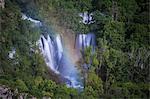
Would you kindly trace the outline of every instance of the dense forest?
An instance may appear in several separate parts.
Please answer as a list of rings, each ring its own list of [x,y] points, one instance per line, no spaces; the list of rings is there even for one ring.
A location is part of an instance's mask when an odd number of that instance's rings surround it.
[[[46,97],[50,97],[53,99],[110,99],[123,99],[121,98],[130,99],[149,99],[150,87],[149,81],[150,81],[149,65],[150,57],[150,44],[149,40],[150,36],[150,29],[149,8],[150,4],[149,0],[4,0],[5,4],[0,10],[0,85],[5,85],[11,88],[15,92],[16,90],[20,91],[14,95],[16,99],[19,93],[28,93],[28,98],[33,96],[39,98]],[[61,81],[59,76],[54,74],[46,65],[36,43],[39,38],[42,30],[37,27],[32,26],[31,22],[27,20],[22,20],[22,13],[25,13],[32,17],[41,21],[48,27],[56,29],[59,27],[73,31],[72,33],[78,34],[79,33],[86,33],[89,31],[93,32],[96,36],[96,47],[94,55],[91,53],[91,49],[90,47],[85,50],[84,57],[78,64],[81,70],[81,75],[85,76],[84,86],[84,90],[80,90],[73,88],[69,88]],[[94,23],[90,24],[83,24],[79,23],[82,17],[79,17],[79,13],[86,11],[93,14]],[[82,67],[83,62],[84,63],[90,64],[90,68],[86,69]],[[15,50],[15,54],[10,59],[9,54]],[[42,31],[47,30],[43,28]]]

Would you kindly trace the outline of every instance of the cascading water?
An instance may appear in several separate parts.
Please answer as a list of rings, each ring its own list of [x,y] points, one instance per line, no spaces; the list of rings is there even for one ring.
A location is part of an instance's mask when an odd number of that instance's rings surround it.
[[[60,62],[63,55],[63,48],[62,44],[61,37],[60,35],[57,35],[56,38],[57,50],[58,62]]]
[[[77,38],[76,41],[76,48],[83,51],[86,50],[84,49],[91,46],[92,48],[92,52],[94,52],[95,46],[95,35],[93,33],[89,33],[87,34],[78,34],[76,38]]]
[[[66,81],[65,81],[68,87],[71,87],[79,89],[83,89],[83,85],[80,75],[79,77],[79,72],[75,66],[76,66],[75,62],[72,62],[72,61],[70,57],[72,57],[69,52],[71,50],[68,51],[63,44],[63,39],[62,35],[58,34],[54,34],[54,35],[47,34],[47,36],[41,35],[39,41],[38,40],[39,46],[39,47],[46,63],[48,67],[56,73],[67,79]],[[76,48],[78,51],[78,53],[81,49],[83,50],[87,47],[92,46],[93,51],[94,50],[95,44],[95,35],[91,33],[87,34],[81,34],[77,35],[76,42],[73,43],[76,43]],[[43,27],[43,25],[40,21],[32,19],[33,18],[27,17],[27,16],[23,14],[22,17],[23,20],[28,20],[32,22],[37,26]]]
[[[46,64],[56,73],[58,73],[57,69],[56,71],[55,56],[54,58],[55,54],[54,51],[55,49],[51,39],[50,38],[48,34],[47,39],[42,35],[41,36],[41,37],[39,41],[40,48],[45,60]]]
[[[93,33],[90,33],[86,34],[78,34],[76,38],[76,48],[78,49],[79,53],[79,55],[81,55],[83,59],[84,57],[84,53],[86,49],[86,48],[91,47],[92,51],[91,53],[93,54],[95,51],[95,35]],[[83,66],[84,69],[88,69],[89,68],[92,61],[91,58],[89,64],[84,63]]]
[[[77,88],[82,88],[82,84],[79,76],[78,77],[78,72],[76,68],[75,69],[75,64],[73,64],[70,60],[69,56],[67,52],[63,47],[62,43],[61,36],[57,34],[53,39],[54,40],[50,39],[50,36],[48,35],[47,39],[43,36],[41,36],[41,39],[39,41],[40,48],[43,55],[46,63],[55,73],[59,73],[62,77],[66,78],[68,81],[66,82],[67,86]]]
[[[96,22],[93,20],[93,16],[92,18],[93,14],[91,13],[89,13],[86,11],[87,12],[79,13],[80,18],[81,17],[82,17],[82,21],[79,22],[81,23],[82,22],[84,24],[90,24]]]
[[[22,18],[23,20],[27,20],[32,22],[37,26],[42,26],[42,23],[38,20],[36,20],[26,16],[26,15],[22,13]]]

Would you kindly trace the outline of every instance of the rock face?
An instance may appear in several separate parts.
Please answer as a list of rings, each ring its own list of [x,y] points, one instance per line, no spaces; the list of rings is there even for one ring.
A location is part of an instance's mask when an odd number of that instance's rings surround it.
[[[11,89],[5,86],[0,86],[0,98],[5,99],[12,99],[13,95],[13,94],[11,90]]]
[[[0,99],[27,99],[27,96],[32,97],[29,99],[37,99],[37,98],[30,95],[26,93],[18,93],[17,89],[14,91],[8,87],[7,87],[4,85],[0,85]]]
[[[0,7],[3,9],[5,6],[5,1],[4,0],[0,0]]]

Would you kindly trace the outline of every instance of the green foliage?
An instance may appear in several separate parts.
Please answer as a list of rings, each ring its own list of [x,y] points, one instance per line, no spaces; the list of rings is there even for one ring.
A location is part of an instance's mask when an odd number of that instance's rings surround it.
[[[99,65],[99,59],[98,61],[97,56],[98,58],[97,53],[94,53],[92,56],[92,65],[95,67]]]
[[[84,54],[83,58],[84,56],[85,63],[90,64],[91,57],[92,49],[93,48],[89,47],[85,49],[83,53],[84,53],[83,56]]]
[[[101,78],[97,77],[99,76],[97,75],[93,72],[89,72],[88,75],[87,82],[87,86],[91,86],[95,92],[95,94],[97,93],[100,94],[98,95],[103,94],[103,80],[102,82]]]
[[[26,92],[35,96],[39,98],[46,97],[50,97],[56,99],[88,99],[111,98],[138,98],[149,99],[149,61],[150,57],[149,46],[149,9],[149,1],[137,0],[114,0],[116,1],[108,0],[49,0],[5,0],[5,8],[0,11],[1,16],[0,17],[1,30],[0,31],[0,84],[4,84],[9,86],[14,89],[18,88],[19,92]],[[36,43],[39,37],[41,32],[39,28],[33,27],[31,21],[21,20],[21,11],[25,12],[34,18],[44,21],[45,25],[52,26],[61,26],[67,29],[71,29],[78,33],[86,33],[93,30],[97,37],[97,48],[94,54],[91,51],[91,47],[87,48],[84,52],[83,63],[90,64],[88,70],[84,70],[85,83],[85,87],[82,92],[78,92],[76,89],[68,88],[64,85],[57,84],[51,80],[49,80],[47,68],[41,55],[37,53],[38,49]],[[82,19],[77,15],[85,11],[92,12],[95,23],[88,25],[82,24],[78,22]],[[9,52],[14,49],[16,52],[13,59],[10,59],[8,56]],[[31,47],[35,52],[29,50]]]
[[[150,28],[149,25],[141,24],[129,24],[128,28],[128,32],[132,33],[128,35],[130,36],[127,36],[132,40],[130,41],[135,42],[140,46],[144,46],[148,47],[149,45],[149,33],[150,35],[149,28]]]
[[[97,97],[97,95],[92,87],[93,86],[87,86],[84,90],[84,95],[85,97],[83,98],[91,99],[95,99],[93,98]]]
[[[125,0],[118,0],[118,6],[121,8],[119,8],[121,16],[120,14],[120,20],[124,21],[128,21],[133,19],[133,15],[134,15],[137,9],[137,5],[138,7],[136,0],[127,0],[129,1]]]
[[[127,98],[140,98],[138,97],[146,98],[147,99],[148,97],[148,93],[147,93],[149,89],[147,88],[149,88],[149,84],[140,83],[138,84],[130,82],[120,83],[119,82],[117,83],[112,85],[112,87],[110,93],[113,92],[114,96],[112,97],[118,98],[116,97],[120,98],[118,97]],[[146,93],[143,93],[144,92]]]
[[[20,80],[16,80],[16,87],[19,91],[23,92],[27,92],[28,90],[28,89],[25,83],[23,82],[25,81]]]
[[[97,4],[95,4],[98,11],[105,13],[105,16],[100,16],[100,15],[95,17],[97,20],[96,25],[98,41],[98,47],[99,51],[97,52],[100,65],[98,71],[98,73],[104,82],[104,92],[108,97],[115,98],[147,98],[148,96],[149,90],[145,91],[143,91],[142,86],[138,86],[143,82],[146,86],[148,83],[148,79],[146,79],[150,76],[148,75],[147,71],[149,67],[148,63],[149,51],[148,52],[149,47],[149,43],[148,39],[149,37],[149,33],[148,28],[149,30],[149,25],[145,22],[141,20],[142,21],[137,21],[137,17],[141,17],[140,16],[141,13],[147,11],[148,4],[147,6],[146,4],[147,2],[138,1],[132,0],[126,1],[128,0],[118,0],[113,3],[112,1],[106,0],[102,0],[102,2],[106,2],[104,3],[97,3],[100,2],[100,1],[96,0]],[[113,15],[114,13],[115,12],[118,18],[118,19],[112,21],[112,20],[107,18],[108,15]],[[119,83],[117,82],[122,82],[120,85],[113,89],[112,85]],[[139,8],[140,10],[142,12],[139,12]],[[126,82],[130,82],[131,83],[126,83]],[[99,7],[96,5],[100,5]],[[100,25],[97,24],[98,22]],[[143,17],[144,19],[144,14]]]
[[[125,38],[124,40],[125,34],[124,23],[120,22],[115,22],[111,21],[107,23],[106,24],[104,27],[104,31],[105,29],[104,34],[104,35],[109,44],[109,46],[116,49],[120,48],[120,49],[124,47],[124,42]]]

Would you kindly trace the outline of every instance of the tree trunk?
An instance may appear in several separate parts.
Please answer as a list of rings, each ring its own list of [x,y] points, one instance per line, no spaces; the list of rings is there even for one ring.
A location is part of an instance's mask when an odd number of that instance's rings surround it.
[[[112,17],[114,21],[117,21],[118,19],[118,9],[117,2],[116,1],[112,1]]]

